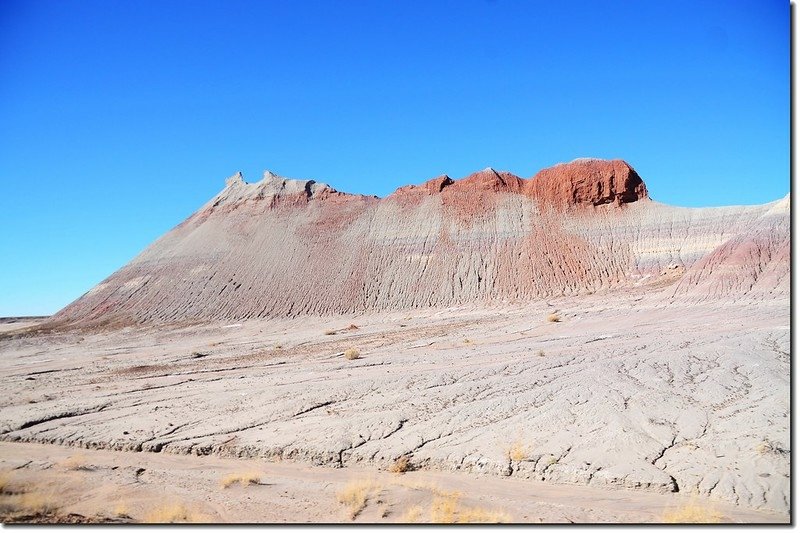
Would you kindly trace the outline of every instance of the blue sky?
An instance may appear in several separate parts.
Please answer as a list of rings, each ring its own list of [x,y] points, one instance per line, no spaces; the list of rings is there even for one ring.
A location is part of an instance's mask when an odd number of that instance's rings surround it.
[[[286,176],[327,182],[339,190],[384,196],[402,184],[418,183],[443,172],[457,178],[490,165],[528,178],[542,168],[578,157],[624,158],[639,171],[656,201],[686,206],[764,203],[784,196],[789,190],[789,4],[784,1],[601,1],[581,3],[530,0],[394,1],[229,1],[5,0],[0,5],[0,213],[2,257],[0,264],[0,316],[54,313],[134,257],[144,247],[192,213],[222,187],[224,178],[241,169],[248,181],[257,181],[265,168]]]

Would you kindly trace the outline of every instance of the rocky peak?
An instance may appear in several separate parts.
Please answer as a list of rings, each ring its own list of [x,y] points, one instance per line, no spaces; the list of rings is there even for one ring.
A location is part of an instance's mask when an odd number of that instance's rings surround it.
[[[622,160],[577,159],[569,163],[563,163],[540,171],[527,184],[526,193],[537,200],[540,206],[561,209],[609,204],[620,205],[649,198],[646,187],[641,178],[629,164]]]
[[[520,192],[524,181],[516,175],[503,171],[499,172],[490,167],[488,167],[455,182],[452,187],[452,191],[477,191],[500,192]]]

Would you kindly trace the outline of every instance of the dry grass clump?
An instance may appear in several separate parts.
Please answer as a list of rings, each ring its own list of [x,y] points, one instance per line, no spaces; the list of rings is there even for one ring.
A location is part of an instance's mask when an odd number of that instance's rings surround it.
[[[546,354],[545,353],[543,350],[539,350],[537,354],[540,357],[545,357]]]
[[[127,505],[122,502],[118,502],[114,508],[113,511],[114,516],[120,518],[131,518],[130,511]]]
[[[402,456],[395,460],[391,467],[389,468],[389,472],[401,474],[406,472],[412,469],[412,466],[408,457],[406,456]]]
[[[458,494],[447,494],[449,495],[437,496],[433,498],[430,511],[431,522],[436,523],[455,523],[458,504]]]
[[[344,351],[344,357],[349,360],[353,360],[361,358],[360,357],[360,352],[356,349],[354,348],[350,348]]]
[[[61,466],[69,470],[80,470],[85,471],[92,470],[91,466],[88,465],[88,461],[85,455],[81,454],[77,454],[69,457],[62,462],[61,461]]]
[[[330,329],[324,331],[324,335],[334,335],[337,333],[336,330]]]
[[[462,495],[456,491],[446,491],[435,485],[419,481],[411,482],[405,480],[393,482],[409,489],[430,491],[432,497],[429,510],[429,521],[433,523],[505,523],[511,521],[511,517],[503,511],[489,510],[479,507],[462,506],[459,501]],[[398,523],[416,523],[423,522],[423,507],[416,505],[407,509],[399,519]]]
[[[11,476],[6,472],[0,472],[0,493],[4,493],[10,488],[11,480]]]
[[[492,524],[497,523],[507,523],[511,522],[511,516],[502,511],[487,510],[480,508],[467,508],[461,510],[459,513],[457,523],[488,523]]]
[[[720,523],[722,519],[722,515],[713,508],[694,502],[685,505],[679,508],[666,511],[662,518],[662,522],[667,523],[681,524],[704,523]]]
[[[510,521],[510,517],[507,513],[500,511],[492,511],[476,507],[461,507],[458,501],[459,497],[458,493],[452,493],[435,497],[431,505],[431,522],[436,523],[505,523]]]
[[[235,473],[225,476],[220,482],[221,488],[227,488],[239,482],[242,486],[255,485],[261,483],[261,474],[254,472],[250,472],[248,473]]]
[[[529,455],[529,451],[527,447],[520,442],[516,441],[510,445],[507,451],[506,455],[510,460],[518,462],[527,459]]]
[[[560,322],[561,320],[561,316],[556,313],[552,313],[547,316],[547,321],[550,322]]]
[[[154,509],[147,514],[144,520],[145,523],[163,524],[166,523],[200,523],[207,522],[210,520],[206,516],[195,512],[189,509],[184,505],[180,503],[173,503],[164,505]]]
[[[351,331],[360,329],[357,325],[353,324],[350,324],[346,329]]]
[[[348,509],[351,520],[356,518],[361,511],[366,507],[368,499],[375,493],[380,491],[382,487],[374,481],[370,480],[357,480],[349,483],[335,494],[338,502],[346,506]]]
[[[780,445],[767,439],[765,439],[756,446],[755,450],[758,454],[762,455],[775,454],[779,454],[784,453]]]
[[[406,510],[406,511],[399,521],[402,523],[414,523],[418,522],[422,514],[422,508],[419,506],[413,506]]]
[[[19,497],[19,509],[28,513],[37,515],[54,513],[58,509],[58,505],[53,497],[34,491],[23,494]]]

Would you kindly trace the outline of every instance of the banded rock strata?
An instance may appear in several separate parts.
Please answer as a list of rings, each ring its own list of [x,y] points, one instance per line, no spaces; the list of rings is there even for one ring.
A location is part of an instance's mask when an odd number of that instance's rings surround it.
[[[341,193],[322,183],[282,178],[268,171],[260,182],[247,184],[239,173],[228,179],[224,189],[192,216],[143,251],[139,256],[55,316],[57,323],[147,324],[191,320],[237,320],[305,315],[323,315],[458,305],[473,302],[529,301],[556,296],[585,294],[644,284],[676,284],[671,297],[700,299],[783,293],[788,291],[789,199],[759,206],[690,209],[673,207],[650,200],[642,179],[626,162],[582,159],[543,170],[529,180],[488,168],[457,181],[443,175],[418,186],[402,187],[386,198]]]

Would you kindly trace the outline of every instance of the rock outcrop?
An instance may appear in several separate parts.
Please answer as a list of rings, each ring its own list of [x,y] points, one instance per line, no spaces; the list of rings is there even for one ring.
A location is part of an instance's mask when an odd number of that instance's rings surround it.
[[[562,164],[540,171],[528,185],[528,194],[537,200],[540,206],[544,208],[551,207],[561,209],[609,204],[621,205],[649,198],[646,186],[634,169],[622,160],[607,161],[594,159],[580,159],[568,164]]]

